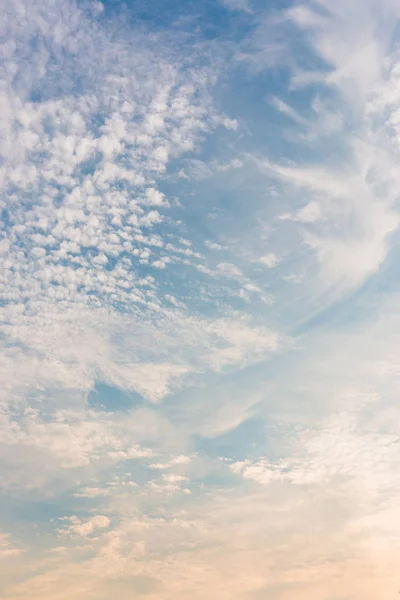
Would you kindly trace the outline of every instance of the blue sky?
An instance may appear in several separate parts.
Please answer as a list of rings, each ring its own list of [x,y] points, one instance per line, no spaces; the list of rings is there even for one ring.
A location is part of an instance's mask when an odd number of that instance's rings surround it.
[[[0,227],[0,377],[0,598],[18,600],[127,600],[143,596],[150,600],[219,599],[224,600],[373,600],[397,594],[398,586],[400,450],[398,401],[400,316],[398,308],[400,79],[398,27],[400,8],[394,0],[271,2],[244,0],[199,0],[195,2],[95,2],[2,0],[0,59]]]

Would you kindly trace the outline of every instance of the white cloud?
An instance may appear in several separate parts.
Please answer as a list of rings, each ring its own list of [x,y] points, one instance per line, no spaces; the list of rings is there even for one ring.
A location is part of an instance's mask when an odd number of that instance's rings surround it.
[[[269,253],[269,254],[262,256],[259,258],[259,262],[268,268],[275,268],[279,263],[279,258],[273,253]]]
[[[3,560],[9,558],[16,557],[22,554],[24,550],[15,546],[12,542],[9,535],[5,533],[1,532],[0,535],[0,558]]]
[[[189,464],[192,460],[190,456],[182,455],[178,455],[166,463],[156,463],[150,464],[150,468],[152,469],[159,470],[163,470],[168,469],[174,466],[183,465]]]
[[[367,502],[377,494],[386,494],[389,489],[393,492],[400,484],[394,468],[400,454],[400,438],[396,435],[359,432],[355,418],[345,414],[332,419],[323,430],[303,432],[295,443],[298,455],[287,457],[275,463],[264,457],[254,462],[246,460],[232,463],[230,467],[233,472],[263,485],[278,481],[304,486],[312,484],[331,486],[347,486],[351,493],[362,493]]]
[[[214,167],[217,172],[222,172],[222,173],[237,169],[240,169],[244,164],[242,160],[235,158],[237,159],[233,159],[227,163],[215,163]]]
[[[96,515],[85,521],[76,516],[67,517],[63,519],[70,523],[67,527],[59,530],[60,534],[64,536],[69,535],[75,535],[86,538],[97,532],[99,530],[107,529],[110,525],[110,520],[107,516],[101,515]]]
[[[79,498],[94,498],[108,494],[107,493],[107,489],[103,488],[91,487],[86,487],[86,488],[79,492],[74,493],[73,496]]]
[[[146,191],[146,199],[149,205],[156,206],[168,206],[168,202],[165,198],[164,194],[163,194],[158,190],[154,188],[148,188]]]
[[[279,216],[279,220],[291,220],[296,221],[302,223],[312,223],[319,220],[322,215],[322,211],[320,203],[316,200],[312,200],[303,207],[294,213],[286,213]]]
[[[205,242],[205,246],[210,249],[213,250],[223,250],[224,248],[224,247],[217,243],[206,240]]]
[[[289,105],[281,99],[274,96],[271,100],[271,104],[280,112],[291,119],[296,123],[303,126],[309,126],[309,121],[303,117],[295,110]]]

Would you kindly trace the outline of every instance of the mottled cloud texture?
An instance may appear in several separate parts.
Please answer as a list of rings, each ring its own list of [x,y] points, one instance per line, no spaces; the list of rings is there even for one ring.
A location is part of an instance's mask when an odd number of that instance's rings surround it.
[[[371,600],[394,597],[398,590],[400,417],[398,403],[400,315],[398,305],[400,98],[399,28],[400,6],[393,0],[276,2],[237,0],[191,3],[36,0],[0,0],[0,483],[0,596],[2,600],[128,600],[142,596],[154,600],[293,600]]]

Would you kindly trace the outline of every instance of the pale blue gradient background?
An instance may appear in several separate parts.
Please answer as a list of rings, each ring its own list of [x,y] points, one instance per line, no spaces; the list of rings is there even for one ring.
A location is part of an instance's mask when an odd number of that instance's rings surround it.
[[[1,0],[0,168],[1,186],[0,357],[0,598],[19,600],[105,600],[111,598],[262,600],[374,600],[398,593],[399,513],[399,339],[398,280],[400,71],[398,37],[399,5],[391,0],[294,2],[237,0],[182,2],[94,2]]]

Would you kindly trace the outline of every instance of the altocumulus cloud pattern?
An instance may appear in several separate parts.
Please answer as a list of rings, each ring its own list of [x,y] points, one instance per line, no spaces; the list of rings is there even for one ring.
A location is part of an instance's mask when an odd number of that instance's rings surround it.
[[[0,596],[2,600],[130,600],[144,596],[150,600],[374,600],[395,597],[399,589],[400,517],[399,301],[400,205],[400,4],[394,0],[249,0],[145,1],[0,0],[0,345]]]

